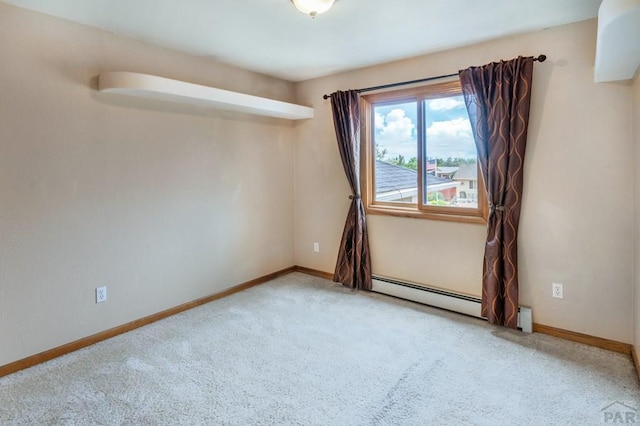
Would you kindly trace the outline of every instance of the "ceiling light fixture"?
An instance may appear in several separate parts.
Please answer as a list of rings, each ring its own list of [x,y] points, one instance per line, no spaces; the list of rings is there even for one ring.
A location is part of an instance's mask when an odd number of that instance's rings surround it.
[[[317,15],[325,12],[329,10],[332,6],[335,0],[291,0],[297,9],[301,12],[310,15],[313,19]]]

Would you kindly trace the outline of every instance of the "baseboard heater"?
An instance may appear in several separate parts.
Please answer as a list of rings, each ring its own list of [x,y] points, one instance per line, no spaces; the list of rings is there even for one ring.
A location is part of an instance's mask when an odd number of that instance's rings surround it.
[[[484,319],[481,315],[481,299],[478,297],[467,295],[390,278],[374,275],[372,291],[376,292],[447,310],[479,318]],[[532,333],[532,313],[531,308],[520,306],[518,309],[518,326],[523,332]]]

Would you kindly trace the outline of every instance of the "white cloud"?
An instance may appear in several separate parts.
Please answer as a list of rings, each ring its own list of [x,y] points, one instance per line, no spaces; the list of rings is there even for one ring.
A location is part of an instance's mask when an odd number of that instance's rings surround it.
[[[461,117],[450,120],[433,122],[427,129],[427,156],[444,158],[451,157],[459,157],[468,158],[476,156],[476,149],[469,120]],[[375,123],[376,137],[375,141],[379,148],[387,150],[386,158],[392,158],[398,155],[402,155],[408,159],[417,156],[416,135],[416,125],[403,109],[393,109],[387,115],[375,113]]]
[[[410,117],[407,117],[404,110],[400,109],[393,109],[384,117],[376,112],[376,129],[380,131],[380,137],[387,141],[401,141],[412,138],[415,126]]]
[[[443,98],[439,98],[432,100],[428,102],[428,108],[432,111],[445,111],[465,106],[464,100],[459,97],[447,97]]]
[[[467,158],[476,156],[476,150],[471,128],[469,121],[464,118],[456,118],[456,119],[445,121],[435,121],[427,130],[427,155],[430,157],[451,158],[460,157]]]
[[[431,126],[427,130],[427,138],[454,138],[458,137],[463,138],[472,138],[472,132],[469,120],[462,118],[456,118],[456,119],[445,121],[434,121]]]
[[[384,115],[377,113],[375,115],[375,123],[376,137],[375,141],[379,148],[387,150],[386,158],[392,158],[398,155],[402,155],[407,158],[416,157],[417,151],[415,132],[416,127],[411,118],[406,116],[405,110],[397,108]]]

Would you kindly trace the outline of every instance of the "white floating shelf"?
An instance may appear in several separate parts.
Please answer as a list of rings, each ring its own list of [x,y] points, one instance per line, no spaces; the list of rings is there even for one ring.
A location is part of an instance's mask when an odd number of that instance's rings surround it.
[[[140,73],[118,71],[101,73],[98,78],[98,86],[100,92],[121,94],[136,97],[155,99],[164,101],[184,103],[201,106],[293,120],[314,118],[314,109],[309,107],[231,91]]]

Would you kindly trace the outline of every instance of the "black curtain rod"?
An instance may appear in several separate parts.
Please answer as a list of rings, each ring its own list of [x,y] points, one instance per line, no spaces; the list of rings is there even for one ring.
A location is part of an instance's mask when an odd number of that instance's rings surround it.
[[[452,74],[444,75],[414,80],[395,83],[359,89],[356,90],[359,93],[377,90],[418,83],[458,76],[458,73],[454,73]],[[532,59],[535,61],[543,62],[547,59],[546,55],[542,54]],[[323,99],[328,99],[331,95],[323,95]]]

